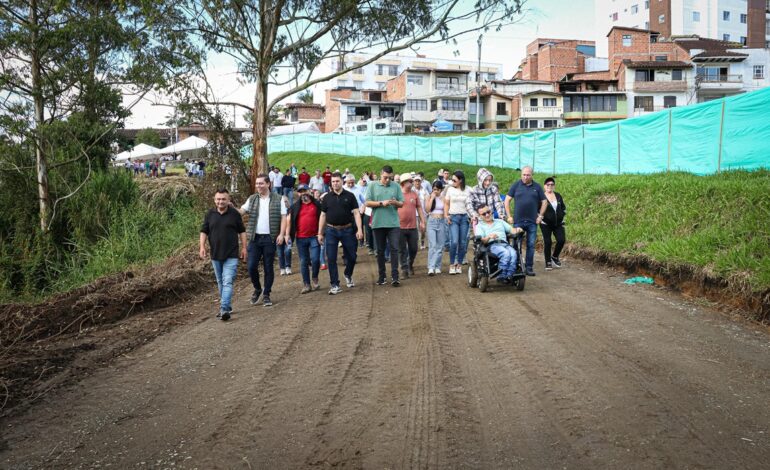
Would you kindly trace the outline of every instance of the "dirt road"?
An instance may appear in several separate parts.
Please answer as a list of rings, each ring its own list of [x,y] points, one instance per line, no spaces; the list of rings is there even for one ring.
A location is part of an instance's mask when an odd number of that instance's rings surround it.
[[[338,466],[348,468],[715,468],[767,468],[770,455],[770,337],[766,330],[734,321],[660,288],[622,285],[624,275],[577,260],[558,270],[529,278],[525,292],[499,288],[484,294],[466,287],[464,276],[427,277],[423,271],[397,288],[374,286],[374,260],[364,254],[355,274],[359,286],[333,297],[323,291],[299,296],[300,275],[277,278],[272,309],[248,305],[249,286],[239,280],[234,319],[227,324],[214,319],[215,306],[210,292],[177,307],[209,320],[192,322],[121,358],[69,388],[50,395],[27,412],[3,423],[0,441],[0,468],[297,468]]]

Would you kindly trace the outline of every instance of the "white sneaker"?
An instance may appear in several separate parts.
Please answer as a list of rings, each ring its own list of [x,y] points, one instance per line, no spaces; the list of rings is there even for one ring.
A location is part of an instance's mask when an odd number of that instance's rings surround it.
[[[435,272],[434,268],[429,268],[428,271],[428,276],[434,276]]]
[[[286,270],[283,268],[281,268],[280,271],[280,276],[285,276],[286,274]]]
[[[349,277],[345,276],[346,284],[348,288],[356,287],[355,286],[352,277]]]
[[[460,266],[456,266],[455,270],[455,274],[462,274],[462,267]]]
[[[435,268],[434,270],[434,274],[441,274],[441,269],[439,268]]]
[[[455,266],[450,266],[449,269],[449,274],[452,275],[456,274],[456,270]]]
[[[330,294],[328,295],[335,295],[342,292],[342,289],[338,286],[332,286],[328,293]]]
[[[285,274],[287,275],[291,275],[292,273],[291,268],[289,267],[285,269]]]

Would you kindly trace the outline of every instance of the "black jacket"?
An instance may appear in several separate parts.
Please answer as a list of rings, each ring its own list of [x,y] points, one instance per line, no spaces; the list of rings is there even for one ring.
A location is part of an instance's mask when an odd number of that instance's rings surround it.
[[[301,198],[291,206],[290,221],[290,238],[294,241],[296,237],[296,223],[302,203]],[[315,199],[312,199],[312,202],[315,206],[317,210],[317,217],[320,222],[321,206],[319,201]]]
[[[564,223],[564,216],[566,212],[566,206],[560,193],[554,192],[557,200],[557,207],[555,211],[550,201],[546,201],[546,211],[543,218],[543,222],[550,227],[555,228],[562,226]]]
[[[282,177],[281,182],[281,186],[282,188],[286,188],[293,189],[295,182],[295,178],[289,174],[287,174]]]

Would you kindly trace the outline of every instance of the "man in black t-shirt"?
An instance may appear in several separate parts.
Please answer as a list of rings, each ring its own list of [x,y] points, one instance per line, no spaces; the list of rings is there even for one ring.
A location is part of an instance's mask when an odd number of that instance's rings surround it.
[[[325,250],[331,286],[329,294],[334,295],[341,292],[336,261],[339,243],[342,244],[344,257],[346,261],[344,273],[347,287],[351,288],[355,286],[352,277],[356,261],[357,240],[363,239],[363,232],[357,197],[351,192],[343,189],[342,177],[339,172],[334,172],[331,178],[331,190],[322,197],[318,237],[319,243],[324,243],[325,237]]]
[[[245,262],[247,255],[246,232],[242,217],[238,210],[231,206],[229,191],[224,188],[217,190],[214,199],[215,207],[206,213],[200,232],[199,245],[199,252],[201,259],[207,259],[206,243],[207,239],[210,246],[211,257],[220,296],[220,310],[217,317],[225,321],[229,319],[232,311],[231,300],[239,258]]]

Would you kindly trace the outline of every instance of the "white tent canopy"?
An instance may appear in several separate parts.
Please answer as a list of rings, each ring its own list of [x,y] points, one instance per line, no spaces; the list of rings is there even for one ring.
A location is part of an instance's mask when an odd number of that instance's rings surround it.
[[[321,132],[317,125],[313,122],[307,122],[293,125],[277,126],[268,132],[268,136],[273,136],[291,134],[297,134],[308,133],[317,134]]]
[[[191,136],[187,138],[167,147],[160,149],[160,153],[165,154],[178,154],[193,153],[197,150],[203,149],[209,142],[196,136]]]
[[[140,158],[150,156],[161,155],[163,152],[159,149],[149,145],[142,143],[135,147],[130,151],[125,151],[118,154],[114,159],[118,161],[123,161],[129,159]]]

